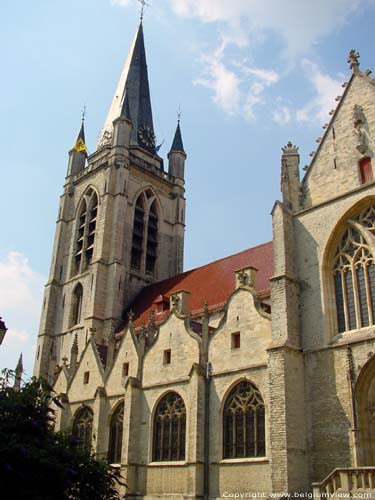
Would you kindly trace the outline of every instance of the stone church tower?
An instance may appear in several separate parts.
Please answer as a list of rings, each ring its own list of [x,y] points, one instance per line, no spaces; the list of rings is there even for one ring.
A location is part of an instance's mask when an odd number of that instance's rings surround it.
[[[56,366],[71,358],[74,344],[81,352],[90,336],[102,344],[108,344],[114,330],[122,318],[122,312],[142,288],[154,282],[176,275],[182,271],[183,261],[185,205],[184,188],[184,167],[186,156],[183,147],[179,123],[169,156],[168,172],[164,171],[163,160],[158,156],[155,138],[142,21],[138,28],[97,145],[97,150],[87,158],[83,122],[76,144],[70,152],[64,191],[61,197],[50,274],[45,291],[34,373],[51,379]]]
[[[302,498],[375,498],[375,182],[374,171],[375,139],[375,79],[359,69],[358,52],[349,52],[351,75],[343,90],[311,162],[301,179],[298,148],[290,142],[284,147],[281,159],[281,200],[275,202],[272,212],[273,240],[186,272],[182,272],[185,200],[184,195],[184,165],[186,160],[179,123],[168,157],[169,167],[166,173],[156,148],[142,28],[140,24],[94,154],[87,158],[83,124],[69,158],[68,170],[59,211],[50,277],[46,287],[34,373],[48,378],[62,404],[56,411],[55,429],[72,431],[79,447],[93,451],[114,466],[126,480],[127,500],[218,500],[222,498]]]

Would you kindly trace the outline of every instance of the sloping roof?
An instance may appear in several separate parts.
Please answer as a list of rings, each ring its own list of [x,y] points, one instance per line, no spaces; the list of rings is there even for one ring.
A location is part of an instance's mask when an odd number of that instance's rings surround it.
[[[230,295],[235,289],[235,271],[248,266],[257,267],[257,289],[259,294],[266,296],[269,292],[269,280],[273,273],[273,242],[268,242],[186,272],[144,288],[136,298],[129,308],[134,314],[133,324],[136,328],[149,321],[151,311],[155,309],[155,304],[161,296],[167,299],[175,292],[182,290],[190,292],[189,303],[189,310],[192,315],[201,313],[206,301],[210,311],[218,310],[223,307]],[[168,316],[169,309],[160,314],[155,314],[155,319],[158,324]]]

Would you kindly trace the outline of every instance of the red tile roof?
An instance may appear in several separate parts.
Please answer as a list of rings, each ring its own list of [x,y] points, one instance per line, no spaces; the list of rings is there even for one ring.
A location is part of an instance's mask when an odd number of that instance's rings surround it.
[[[142,290],[130,307],[134,314],[133,322],[135,327],[139,327],[143,323],[148,324],[151,310],[156,310],[156,302],[160,301],[160,297],[168,299],[174,293],[182,290],[190,292],[189,301],[189,310],[192,315],[201,313],[206,301],[210,312],[221,309],[235,288],[235,271],[248,266],[257,267],[257,289],[259,294],[266,296],[269,292],[269,280],[273,273],[273,241],[251,248],[192,270],[183,273],[168,279],[151,285]],[[155,315],[155,320],[158,324],[168,316],[169,309]]]

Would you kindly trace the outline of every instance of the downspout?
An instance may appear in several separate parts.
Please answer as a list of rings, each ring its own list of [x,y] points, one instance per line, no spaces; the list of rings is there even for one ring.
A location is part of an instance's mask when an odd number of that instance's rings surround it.
[[[210,423],[210,394],[211,374],[212,368],[210,362],[207,362],[206,366],[205,389],[205,411],[204,434],[204,479],[203,492],[204,500],[209,500],[209,445]]]

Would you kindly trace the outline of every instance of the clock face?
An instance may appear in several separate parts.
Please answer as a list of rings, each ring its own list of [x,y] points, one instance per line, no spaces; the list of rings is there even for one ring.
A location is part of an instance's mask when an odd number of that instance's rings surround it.
[[[155,136],[153,132],[149,126],[141,126],[138,131],[138,135],[140,142],[149,148],[154,148],[156,144],[156,140]]]

